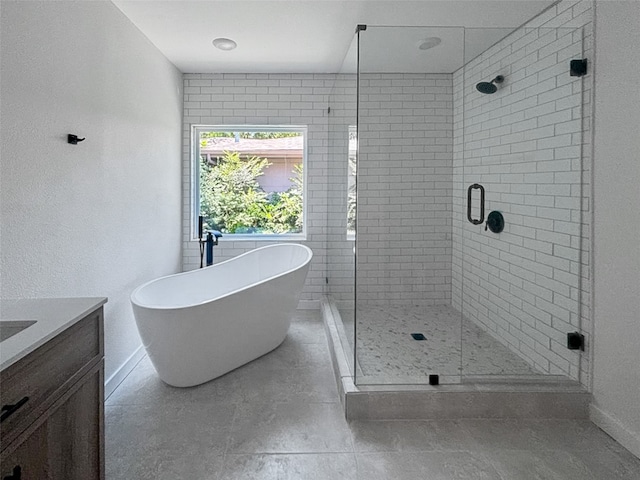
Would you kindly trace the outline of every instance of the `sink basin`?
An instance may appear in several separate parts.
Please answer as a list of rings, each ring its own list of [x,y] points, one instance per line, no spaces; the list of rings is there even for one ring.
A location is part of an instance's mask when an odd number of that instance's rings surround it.
[[[35,324],[37,322],[33,320],[0,320],[0,342],[1,342],[15,335],[25,329]]]

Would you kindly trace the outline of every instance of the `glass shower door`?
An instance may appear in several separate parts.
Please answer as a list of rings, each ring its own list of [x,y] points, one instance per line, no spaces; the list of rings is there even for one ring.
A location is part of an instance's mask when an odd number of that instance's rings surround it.
[[[560,375],[578,379],[581,359],[579,351],[567,350],[567,333],[580,329],[581,266],[583,189],[582,182],[583,78],[572,75],[570,61],[583,59],[583,31],[571,28],[520,28],[466,62],[465,67],[455,74],[457,123],[463,127],[456,132],[456,142],[460,147],[459,159],[454,166],[455,171],[454,252],[454,292],[454,304],[464,315],[462,373],[469,380]],[[484,187],[484,221],[474,225],[466,217],[470,197],[474,218],[480,215],[478,190],[468,197],[467,190],[475,184]],[[492,82],[499,74],[503,78],[493,93],[485,93],[481,82]],[[467,41],[483,36],[485,29],[467,29]],[[501,230],[500,223],[486,224],[495,217],[505,223]]]
[[[340,70],[336,75],[329,95],[327,116],[328,120],[328,141],[327,184],[326,263],[326,289],[339,337],[352,375],[354,371],[355,325],[355,289],[354,285],[355,271],[355,170],[357,147],[356,116],[357,102],[357,35],[355,35],[346,53]]]

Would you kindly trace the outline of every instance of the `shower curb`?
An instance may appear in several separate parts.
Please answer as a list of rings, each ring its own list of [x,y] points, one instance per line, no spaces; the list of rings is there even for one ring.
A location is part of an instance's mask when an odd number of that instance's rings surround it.
[[[591,394],[576,382],[565,380],[536,381],[508,384],[492,382],[479,382],[450,385],[431,386],[427,385],[386,385],[358,387],[354,383],[337,325],[335,308],[326,297],[320,305],[340,400],[347,420],[445,419],[469,418],[506,419],[588,419]]]

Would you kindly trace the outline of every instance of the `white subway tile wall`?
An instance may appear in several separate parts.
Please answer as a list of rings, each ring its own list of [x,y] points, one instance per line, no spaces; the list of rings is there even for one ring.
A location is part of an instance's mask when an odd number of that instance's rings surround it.
[[[331,109],[328,119],[328,141],[327,222],[326,234],[327,242],[327,291],[340,308],[353,310],[355,265],[354,250],[355,240],[347,237],[347,188],[349,144],[349,130],[356,126],[357,78],[355,74],[338,74],[329,99]]]
[[[314,256],[300,302],[299,308],[318,308],[320,299],[325,289],[325,268],[327,205],[327,116],[328,95],[334,83],[335,75],[306,74],[184,74],[185,101],[184,105],[183,138],[183,265],[184,271],[199,268],[199,249],[197,241],[193,239],[194,231],[191,211],[192,193],[191,125],[295,125],[308,126],[307,179],[306,191],[307,213],[306,223],[307,237],[305,241],[291,240],[305,244],[313,250]],[[214,249],[214,262],[224,261],[254,248],[274,243],[273,241],[255,240],[234,240],[223,237]]]
[[[451,303],[451,260],[453,144],[453,86],[451,74],[362,74],[359,81],[359,137],[357,245],[357,302],[369,305],[441,305]]]
[[[545,373],[567,375],[589,386],[589,356],[566,348],[566,333],[579,330],[587,336],[587,347],[591,330],[590,309],[590,213],[591,75],[582,78],[569,76],[570,59],[593,58],[591,1],[569,2],[565,0],[495,45],[454,74],[454,147],[453,306]],[[499,209],[505,216],[505,231],[497,235],[466,221],[467,186],[478,182],[486,188],[486,213]],[[475,85],[481,81],[488,81],[500,74],[506,78],[496,94],[486,95],[476,92]]]

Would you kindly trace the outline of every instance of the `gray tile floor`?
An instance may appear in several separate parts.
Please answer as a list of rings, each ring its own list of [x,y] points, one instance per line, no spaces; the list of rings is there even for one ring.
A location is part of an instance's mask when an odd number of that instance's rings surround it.
[[[106,446],[107,480],[183,479],[187,480],[232,479],[299,479],[304,480],[373,479],[498,479],[505,480],[592,479],[640,479],[640,461],[588,421],[519,421],[503,420],[346,422],[341,409],[333,376],[325,334],[319,312],[299,312],[284,343],[273,352],[212,382],[188,389],[173,388],[161,383],[146,357],[106,401]]]

